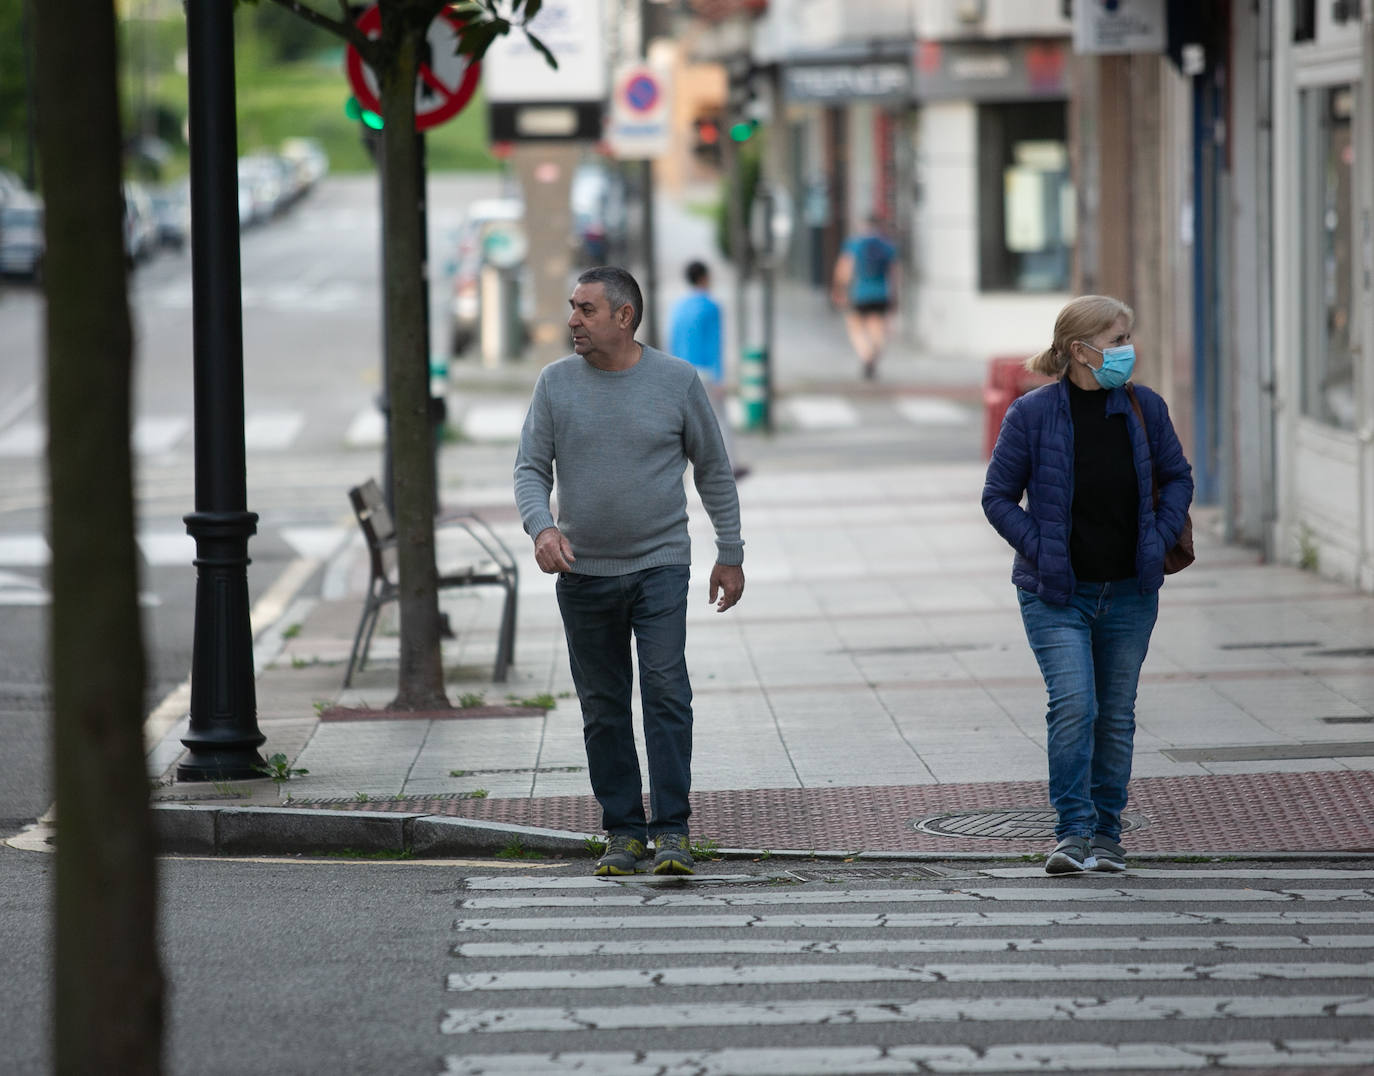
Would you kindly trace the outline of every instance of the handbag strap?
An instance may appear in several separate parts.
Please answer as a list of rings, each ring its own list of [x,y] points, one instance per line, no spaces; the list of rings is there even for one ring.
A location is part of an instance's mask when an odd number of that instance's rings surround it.
[[[1156,510],[1158,509],[1159,499],[1159,489],[1157,477],[1153,464],[1152,450],[1150,448],[1148,428],[1145,422],[1142,409],[1132,384],[1128,382],[1125,388],[1147,441],[1147,450],[1150,450],[1153,503]]]

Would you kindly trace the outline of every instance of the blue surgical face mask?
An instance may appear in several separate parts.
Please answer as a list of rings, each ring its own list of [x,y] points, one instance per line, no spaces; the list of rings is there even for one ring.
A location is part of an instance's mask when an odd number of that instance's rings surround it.
[[[1102,388],[1110,389],[1122,386],[1129,380],[1133,371],[1135,356],[1133,345],[1127,344],[1102,350],[1084,341],[1080,341],[1087,347],[1103,356],[1102,367],[1091,370],[1095,379]]]

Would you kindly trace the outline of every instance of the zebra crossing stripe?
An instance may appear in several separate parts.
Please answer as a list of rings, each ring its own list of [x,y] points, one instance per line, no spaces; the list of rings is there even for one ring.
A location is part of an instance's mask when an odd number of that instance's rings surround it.
[[[793,396],[786,401],[785,408],[790,418],[799,428],[810,430],[848,428],[859,425],[859,416],[852,404],[840,397],[810,396]]]
[[[1367,1067],[1374,1056],[1374,1039],[1286,1039],[1281,1042],[1257,1040],[1210,1043],[1011,1044],[976,1048],[959,1045],[916,1045],[796,1048],[709,1048],[691,1051],[650,1051],[526,1053],[446,1056],[446,1076],[562,1076],[580,1073],[602,1076],[661,1076],[665,1073],[690,1073],[694,1076],[847,1076],[856,1072],[877,1076],[917,1072],[964,1073],[1152,1070],[1170,1072],[1206,1069],[1301,1067]]]
[[[1118,937],[1105,935],[1050,938],[892,938],[819,940],[767,938],[620,939],[613,941],[466,942],[454,945],[451,955],[471,959],[549,959],[602,956],[809,955],[928,953],[989,953],[1174,951],[1205,952],[1237,952],[1257,950],[1354,950],[1374,948],[1374,935],[1310,934],[1303,935],[1169,936]]]
[[[1057,910],[1034,913],[996,912],[839,914],[819,915],[667,915],[526,917],[457,919],[452,926],[456,932],[519,931],[615,931],[646,930],[662,932],[684,930],[749,928],[754,929],[855,929],[1032,928],[1044,926],[1113,927],[1124,928],[1185,925],[1259,927],[1369,925],[1370,913],[1357,911],[1307,911],[1259,912],[1165,911],[1099,912]]]
[[[1123,997],[1064,996],[1036,997],[889,999],[835,999],[741,1003],[456,1009],[447,1011],[440,1025],[443,1034],[566,1032],[594,1029],[601,1031],[655,1028],[701,1028],[821,1025],[829,1027],[894,1023],[973,1022],[1095,1022],[1321,1018],[1325,1020],[1374,1017],[1374,996],[1367,994],[1302,995],[1295,996],[1199,995],[1160,996],[1137,994]]]
[[[630,887],[658,886],[667,889],[680,887],[681,879],[642,875],[622,878],[587,875],[563,875],[550,877],[474,876],[463,881],[468,891],[521,891],[581,889],[601,891],[613,891]],[[1258,873],[1252,869],[1195,870],[1160,868],[1133,868],[1129,876],[1132,883],[1160,879],[1256,879]],[[1262,872],[1264,882],[1338,879],[1356,882],[1374,879],[1374,870],[1327,868],[1266,869]],[[794,884],[797,880],[787,874],[699,874],[691,878],[692,886]],[[973,873],[991,878],[1021,879],[1026,878],[1046,879],[1042,866],[1022,868],[982,868]]]
[[[356,448],[375,448],[384,444],[386,431],[384,416],[374,408],[368,408],[356,414],[345,433],[344,442],[346,446]]]
[[[1374,898],[1374,890],[1356,889],[1175,889],[1050,886],[1037,888],[962,888],[955,890],[890,889],[886,890],[710,893],[669,893],[654,895],[624,892],[584,896],[543,896],[477,897],[459,901],[459,907],[481,910],[541,908],[617,907],[676,908],[816,905],[821,904],[903,904],[929,902],[1051,902],[1057,904],[1076,901],[1103,902],[1225,903],[1278,902],[1361,902]]]
[[[298,435],[304,424],[304,417],[300,412],[284,411],[280,412],[269,411],[265,412],[250,412],[245,416],[244,429],[245,449],[250,450],[280,450],[289,447]]]
[[[1199,982],[1298,981],[1318,979],[1369,979],[1374,970],[1371,963],[1237,963],[1225,964],[951,964],[913,965],[813,964],[661,967],[644,969],[558,970],[504,972],[450,973],[446,988],[451,992],[732,986],[876,983],[997,983],[1178,981]]]

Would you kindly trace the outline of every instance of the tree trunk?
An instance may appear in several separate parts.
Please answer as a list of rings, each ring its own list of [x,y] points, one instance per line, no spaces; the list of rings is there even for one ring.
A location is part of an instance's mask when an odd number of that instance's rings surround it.
[[[420,52],[433,11],[399,8],[383,9],[382,68],[378,72],[384,121],[382,163],[385,356],[392,451],[391,484],[398,541],[400,660],[397,695],[390,709],[426,710],[447,708],[440,637],[435,540],[436,475],[429,406],[429,357],[426,351],[424,288],[428,286],[422,271],[419,196],[422,175],[415,124],[414,99]]]
[[[130,433],[132,340],[122,233],[121,166],[114,7],[106,0],[46,0],[35,5],[40,158],[46,208],[47,410],[52,562],[51,669],[55,726],[55,786],[59,810],[56,870],[55,1071],[62,1074],[117,1073],[139,1076],[161,1072],[162,984],[156,940],[156,875],[142,736],[145,672],[139,609]]]

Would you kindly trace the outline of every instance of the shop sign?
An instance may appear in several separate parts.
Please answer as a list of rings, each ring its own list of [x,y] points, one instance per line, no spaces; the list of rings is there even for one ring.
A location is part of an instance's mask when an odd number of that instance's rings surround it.
[[[915,63],[915,96],[917,100],[1016,100],[1063,97],[1068,95],[1068,51],[1063,41],[1037,40],[1013,41],[990,45],[924,41],[917,45]]]
[[[791,101],[909,100],[911,95],[911,78],[909,65],[901,61],[863,64],[801,64],[789,66],[784,71],[785,96]]]
[[[1073,6],[1073,39],[1075,53],[1086,54],[1163,53],[1166,48],[1168,19],[1165,0],[1076,0]]]

